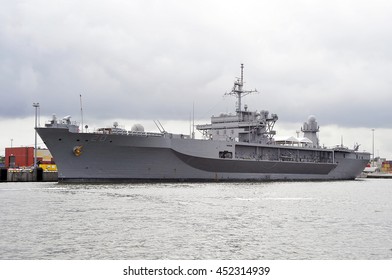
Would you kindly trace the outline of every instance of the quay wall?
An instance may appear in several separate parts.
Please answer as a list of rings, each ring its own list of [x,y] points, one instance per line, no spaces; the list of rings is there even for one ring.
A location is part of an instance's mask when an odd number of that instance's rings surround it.
[[[58,180],[58,172],[46,172],[39,168],[35,170],[29,169],[9,169],[4,168],[0,169],[0,182],[35,182],[39,181],[46,182],[57,182]]]

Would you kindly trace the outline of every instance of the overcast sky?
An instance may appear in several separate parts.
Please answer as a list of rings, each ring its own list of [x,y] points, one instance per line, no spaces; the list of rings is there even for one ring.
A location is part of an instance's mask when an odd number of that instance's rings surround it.
[[[348,145],[359,141],[369,152],[372,128],[376,129],[378,147],[385,157],[392,158],[390,145],[392,112],[391,108],[392,98],[392,1],[330,0],[326,1],[264,0],[221,1],[213,0],[182,1],[178,0],[153,1],[149,0],[0,0],[0,123],[1,127],[0,154],[13,138],[16,146],[32,144],[31,132],[34,113],[33,102],[40,102],[42,117],[55,113],[59,116],[72,115],[74,119],[80,121],[79,95],[82,93],[84,116],[87,123],[111,123],[107,120],[154,120],[174,124],[188,120],[194,103],[196,120],[207,120],[213,114],[235,111],[235,99],[222,96],[231,89],[233,81],[240,73],[240,64],[244,62],[246,88],[259,90],[259,94],[249,95],[242,101],[252,110],[266,110],[278,114],[282,130],[292,131],[312,114],[316,115],[321,128],[320,137],[335,139],[339,144],[342,134],[347,133]]]

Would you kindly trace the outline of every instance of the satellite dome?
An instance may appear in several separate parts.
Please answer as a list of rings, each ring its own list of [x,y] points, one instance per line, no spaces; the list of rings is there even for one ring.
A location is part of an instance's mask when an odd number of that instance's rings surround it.
[[[131,129],[131,131],[138,132],[144,132],[144,127],[140,124],[134,124]]]
[[[314,115],[310,115],[308,118],[308,123],[316,122],[316,117]]]

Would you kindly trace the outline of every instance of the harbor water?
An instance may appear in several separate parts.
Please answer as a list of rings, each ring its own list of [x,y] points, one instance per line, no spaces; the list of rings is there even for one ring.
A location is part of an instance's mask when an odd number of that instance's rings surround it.
[[[97,259],[251,259],[285,260],[290,259],[334,259],[338,260],[373,259],[392,259],[392,179],[359,179],[354,181],[241,183],[164,183],[142,184],[65,184],[36,182],[16,183],[0,183],[0,259],[6,260],[27,259],[61,260],[76,259],[86,260]]]

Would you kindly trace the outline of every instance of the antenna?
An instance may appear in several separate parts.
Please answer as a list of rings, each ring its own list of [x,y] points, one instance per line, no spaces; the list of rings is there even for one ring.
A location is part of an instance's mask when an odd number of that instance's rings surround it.
[[[231,92],[225,93],[225,95],[234,95],[238,98],[236,112],[239,113],[240,113],[242,109],[241,104],[241,98],[249,94],[255,92],[259,92],[255,89],[250,91],[247,91],[243,90],[243,84],[244,86],[243,78],[243,74],[244,64],[241,64],[241,77],[236,80],[232,89]]]
[[[157,127],[161,133],[166,133],[165,129],[164,128],[158,119],[156,122],[154,119],[154,122]]]
[[[83,132],[84,127],[83,124],[83,113],[82,100],[82,96],[80,93],[80,106],[81,116],[81,120],[82,134]]]
[[[193,101],[193,105],[192,120],[192,139],[196,138],[195,137],[195,133],[194,128],[195,127],[194,120],[194,103]]]
[[[155,120],[153,120],[154,124],[157,126],[158,130],[162,133],[162,132],[161,128],[160,128]]]

